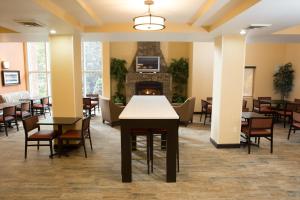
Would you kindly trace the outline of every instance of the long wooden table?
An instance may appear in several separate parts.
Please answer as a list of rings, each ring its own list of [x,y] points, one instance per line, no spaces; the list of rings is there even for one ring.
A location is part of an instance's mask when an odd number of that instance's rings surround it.
[[[122,112],[119,117],[121,124],[121,165],[122,182],[132,182],[132,168],[131,164],[132,160],[131,154],[132,148],[132,144],[131,129],[136,128],[164,128],[167,132],[167,147],[166,170],[166,182],[176,182],[176,151],[178,147],[178,135],[179,117],[165,96],[146,96],[141,95],[137,96],[133,96],[125,108]]]

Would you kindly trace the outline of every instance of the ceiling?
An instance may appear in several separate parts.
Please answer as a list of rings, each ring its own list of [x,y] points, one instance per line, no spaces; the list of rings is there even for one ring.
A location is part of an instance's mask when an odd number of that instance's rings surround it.
[[[247,27],[251,24],[271,24],[273,26],[257,30],[250,30],[247,34],[247,41],[284,42],[300,42],[300,0],[154,0],[154,4],[151,8],[152,13],[156,15],[161,15],[167,19],[167,28],[162,31],[147,32],[137,31],[132,28],[132,18],[146,13],[147,8],[144,4],[144,0],[1,0],[0,15],[0,41],[17,40],[46,40],[51,29],[55,29],[58,34],[72,34],[77,31],[86,39],[97,39],[115,41],[137,40],[170,41],[210,41],[217,36],[224,34],[239,34],[240,30]],[[27,27],[19,24],[14,20],[33,20],[43,25],[43,27]]]

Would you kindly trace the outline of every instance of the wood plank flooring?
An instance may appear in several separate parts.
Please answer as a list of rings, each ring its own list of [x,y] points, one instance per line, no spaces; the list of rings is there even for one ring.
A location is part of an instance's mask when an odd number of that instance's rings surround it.
[[[21,127],[19,132],[10,130],[8,138],[4,132],[0,132],[0,200],[9,200],[20,199],[25,200],[46,199],[53,200],[59,199],[63,200],[70,199],[74,200],[97,199],[109,200],[118,199],[145,199],[157,200],[172,199],[197,200],[201,199],[216,200],[249,199],[253,200],[268,199],[300,200],[300,132],[291,135],[290,141],[286,140],[288,128],[283,129],[281,124],[277,124],[275,131],[274,154],[269,154],[269,141],[261,140],[261,148],[253,147],[249,156],[246,148],[234,149],[216,149],[209,141],[209,126],[204,126],[200,123],[196,123],[187,127],[180,127],[180,171],[177,175],[177,183],[165,183],[165,152],[155,150],[154,165],[154,173],[148,176],[146,162],[144,158],[145,154],[142,150],[134,153],[133,170],[133,183],[121,183],[120,162],[120,134],[119,127],[112,128],[107,125],[103,125],[100,116],[92,119],[92,127],[91,131],[93,142],[94,152],[90,150],[88,142],[87,147],[88,158],[84,159],[84,153],[82,148],[72,151],[68,157],[49,159],[49,148],[42,146],[38,152],[34,147],[29,148],[27,160],[24,160],[24,133]],[[199,115],[195,115],[195,121],[199,121]]]

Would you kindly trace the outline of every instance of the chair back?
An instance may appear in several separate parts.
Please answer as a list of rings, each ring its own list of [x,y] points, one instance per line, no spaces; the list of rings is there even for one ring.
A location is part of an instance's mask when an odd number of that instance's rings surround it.
[[[294,112],[293,115],[293,121],[296,122],[300,123],[300,113],[298,112]]]
[[[22,113],[23,111],[27,111],[30,112],[30,103],[28,102],[24,102],[22,103],[21,104],[21,109]]]
[[[273,119],[271,118],[254,118],[250,120],[250,128],[253,129],[273,129]]]
[[[38,116],[32,116],[27,118],[23,120],[22,120],[25,133],[26,139],[28,136],[28,132],[29,132],[37,128],[39,129],[39,125],[37,124],[38,120]]]
[[[84,118],[83,117],[82,124],[82,130],[85,131],[89,129],[90,125],[90,121],[91,117],[89,116]]]
[[[297,105],[296,104],[287,102],[285,105],[284,111],[287,112],[291,112],[296,111],[297,107]]]
[[[201,102],[202,111],[208,111],[208,102],[202,99]]]
[[[211,97],[207,97],[206,100],[208,101],[212,101],[214,99]]]
[[[83,106],[85,107],[86,106],[90,106],[91,104],[91,98],[85,98],[84,96],[83,101]]]
[[[5,119],[5,116],[16,116],[16,106],[9,106],[11,107],[7,107],[3,108],[3,115]]]
[[[41,104],[45,105],[49,105],[49,97],[45,97],[41,99]]]
[[[258,97],[259,102],[260,101],[263,100],[271,101],[271,97]]]
[[[99,96],[99,94],[86,94],[86,97],[93,97],[98,98]]]

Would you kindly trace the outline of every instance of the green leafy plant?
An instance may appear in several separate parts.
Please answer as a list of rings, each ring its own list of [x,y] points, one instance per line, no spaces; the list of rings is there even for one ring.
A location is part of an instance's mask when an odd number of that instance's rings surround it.
[[[273,83],[274,88],[277,93],[280,93],[281,97],[281,98],[283,101],[286,96],[287,98],[290,92],[291,92],[293,88],[294,72],[293,68],[292,67],[292,63],[288,63],[284,65],[279,67],[279,70],[272,76],[274,76]]]
[[[182,58],[178,59],[172,59],[172,60],[168,69],[168,72],[172,74],[172,78],[174,87],[173,86],[174,91],[172,99],[172,101],[177,103],[181,103],[185,101],[187,97],[187,86],[189,71],[188,72],[189,68],[188,61],[186,58]]]
[[[125,99],[124,90],[125,86],[124,85],[125,83],[127,70],[125,66],[126,65],[126,61],[121,59],[113,58],[111,60],[111,77],[117,81],[117,86],[116,91],[113,97],[113,101],[116,103],[125,103]]]

